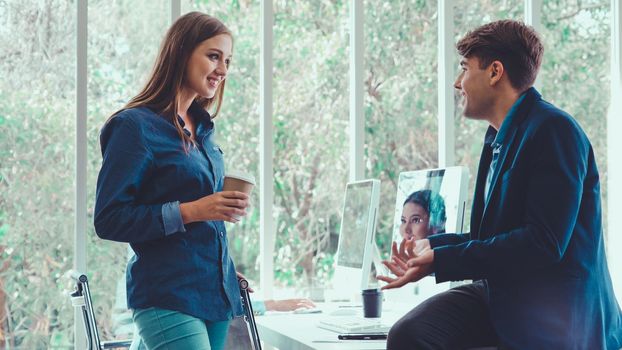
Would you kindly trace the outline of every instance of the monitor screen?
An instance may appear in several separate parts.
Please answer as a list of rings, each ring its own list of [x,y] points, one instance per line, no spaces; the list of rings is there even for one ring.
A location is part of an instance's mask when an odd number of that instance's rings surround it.
[[[362,268],[369,220],[370,210],[372,203],[372,182],[362,182],[360,183],[351,183],[347,185],[344,201],[340,231],[338,249],[338,255],[337,259],[338,265],[355,268]]]
[[[443,233],[461,233],[463,229],[465,198],[465,189],[468,173],[465,167],[450,167],[442,169],[434,169],[404,172],[400,173],[397,190],[394,223],[393,240],[398,242],[406,238],[422,239],[432,234]]]

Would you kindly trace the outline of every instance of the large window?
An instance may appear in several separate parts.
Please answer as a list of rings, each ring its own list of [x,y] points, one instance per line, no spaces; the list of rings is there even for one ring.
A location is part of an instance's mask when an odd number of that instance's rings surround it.
[[[63,274],[72,267],[75,184],[75,83],[75,12],[73,3],[64,1],[29,1],[0,1],[0,126],[0,348],[42,349],[51,348],[73,348],[71,333],[73,325],[73,311],[64,291],[67,285]]]
[[[542,26],[541,33],[545,47],[545,55],[540,75],[541,90],[543,97],[566,111],[576,119],[587,134],[594,148],[596,160],[600,172],[604,230],[607,233],[607,141],[607,114],[610,101],[610,4],[606,2],[593,0],[573,2],[548,0],[544,2],[542,12]]]
[[[275,285],[280,286],[307,286],[327,282],[331,272],[336,240],[331,240],[331,233],[336,234],[348,169],[347,157],[348,151],[348,2],[290,1],[277,1],[274,8],[274,174],[276,239],[275,256]]]
[[[399,172],[438,167],[437,129],[437,1],[401,1],[384,2],[366,1],[364,9],[365,15],[365,135],[366,177],[381,179],[381,198],[378,221],[377,241],[382,252],[389,253]]]

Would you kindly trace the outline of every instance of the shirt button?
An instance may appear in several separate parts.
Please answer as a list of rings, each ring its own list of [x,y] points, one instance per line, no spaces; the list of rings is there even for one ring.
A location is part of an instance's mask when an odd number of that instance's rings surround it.
[[[222,231],[219,233],[221,238],[224,237],[224,233]]]

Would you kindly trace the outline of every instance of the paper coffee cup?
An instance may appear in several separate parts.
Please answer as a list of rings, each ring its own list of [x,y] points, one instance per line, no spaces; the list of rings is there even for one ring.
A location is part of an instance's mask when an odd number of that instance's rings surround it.
[[[255,178],[250,174],[238,171],[228,171],[225,175],[223,187],[223,191],[236,191],[243,192],[249,195],[255,185]]]

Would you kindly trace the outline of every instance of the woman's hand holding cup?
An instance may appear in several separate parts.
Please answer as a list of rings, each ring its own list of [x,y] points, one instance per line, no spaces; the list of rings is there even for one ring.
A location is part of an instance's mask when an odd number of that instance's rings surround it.
[[[249,197],[246,193],[238,191],[222,191],[201,198],[195,201],[180,204],[180,210],[184,224],[199,221],[225,221],[233,223],[237,223],[241,217],[246,215],[246,209],[249,204]]]
[[[255,185],[255,180],[252,175],[238,171],[230,171],[225,175],[223,183],[223,190],[201,198],[195,201],[180,204],[180,210],[184,224],[199,221],[225,221],[233,223],[237,223],[241,217],[247,214],[245,209],[249,206],[249,195]]]

